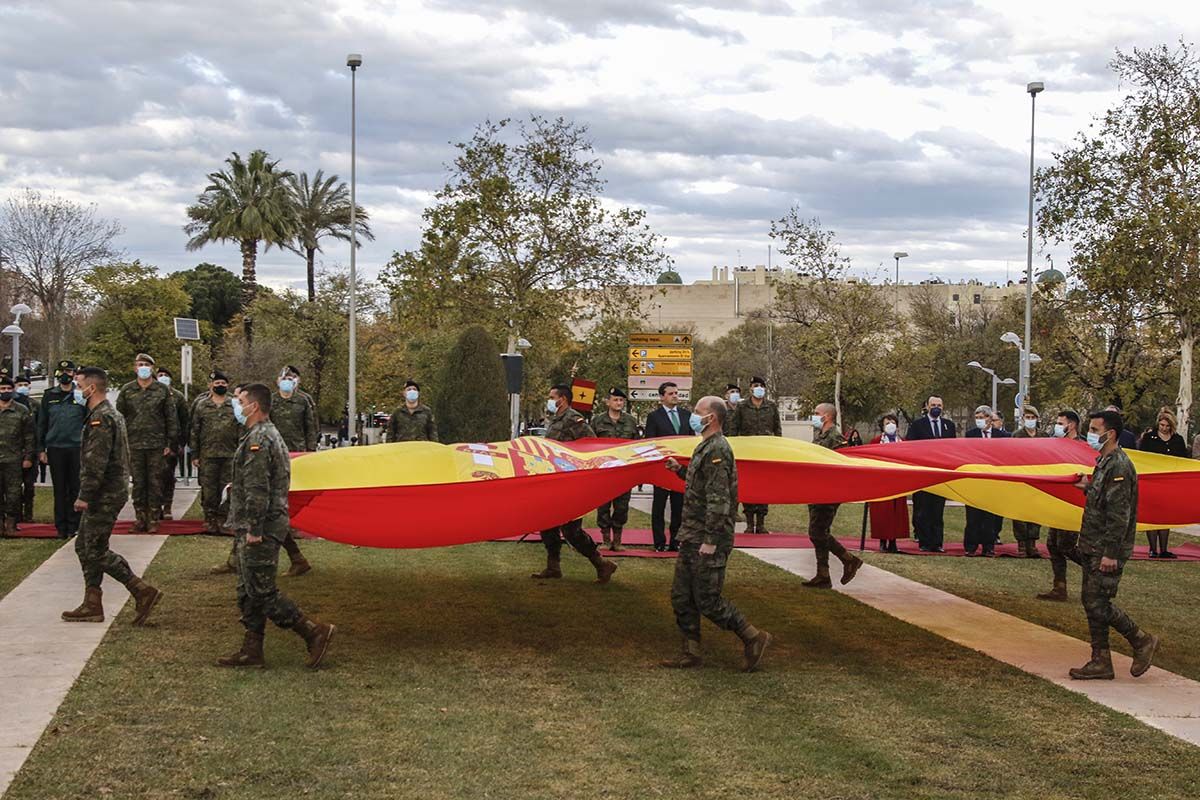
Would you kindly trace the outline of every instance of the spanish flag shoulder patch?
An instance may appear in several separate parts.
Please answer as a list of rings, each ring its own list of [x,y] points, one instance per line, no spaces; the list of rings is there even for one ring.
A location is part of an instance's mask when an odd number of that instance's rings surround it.
[[[1119,482],[1125,480],[1125,476],[1116,476],[1112,479],[1113,481],[1114,482]]]
[[[91,420],[90,425],[93,427],[97,427],[101,425],[103,420],[97,419],[92,421]]]
[[[714,457],[711,461],[711,463],[716,464],[723,462],[721,457]]]
[[[255,444],[251,444],[248,448],[250,452],[257,452],[261,449],[261,445]]]

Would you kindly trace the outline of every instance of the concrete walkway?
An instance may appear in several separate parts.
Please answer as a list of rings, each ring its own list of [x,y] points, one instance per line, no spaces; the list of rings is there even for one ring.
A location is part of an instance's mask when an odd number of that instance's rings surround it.
[[[61,611],[76,607],[82,598],[83,588],[79,563],[71,541],[67,543],[0,601],[0,641],[5,641],[5,654],[0,660],[0,795],[3,795],[130,595],[110,578],[104,582],[106,619],[104,623],[67,623],[60,620]],[[113,547],[126,557],[136,574],[142,574],[167,538],[163,536],[114,536]]]
[[[1155,667],[1137,680],[1129,675],[1130,658],[1114,652],[1113,661],[1118,677],[1113,681],[1072,681],[1067,674],[1069,668],[1081,665],[1091,653],[1087,643],[866,564],[847,587],[836,584],[840,572],[835,564],[833,570],[837,590],[889,615],[1052,682],[1195,745],[1200,745],[1200,683]],[[807,578],[815,573],[815,552],[810,549],[754,549],[741,552]]]

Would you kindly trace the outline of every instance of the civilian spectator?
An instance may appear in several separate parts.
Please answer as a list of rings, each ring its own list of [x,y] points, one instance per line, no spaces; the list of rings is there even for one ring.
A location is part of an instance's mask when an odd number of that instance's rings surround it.
[[[976,556],[979,549],[984,557],[994,557],[999,531],[1003,523],[1003,518],[993,513],[967,506],[965,510],[966,514],[966,525],[964,533],[964,549],[967,556]],[[996,416],[988,405],[975,408],[974,425],[965,432],[965,438],[1000,439],[1012,436],[1008,432],[993,426],[993,420]]]
[[[1138,449],[1143,451],[1184,458],[1188,457],[1186,442],[1177,432],[1176,419],[1169,409],[1164,407],[1159,412],[1155,429],[1148,430],[1142,435]],[[1173,559],[1177,556],[1168,549],[1170,529],[1147,530],[1151,558],[1160,558]]]
[[[909,528],[908,497],[908,496],[869,503],[870,529],[872,538],[878,540],[880,552],[898,553],[897,539],[909,537]],[[898,432],[898,417],[894,414],[885,414],[880,421],[881,433],[871,440],[871,444],[891,445],[903,441]]]
[[[913,529],[921,550],[925,552],[944,552],[944,516],[945,498],[928,492],[919,491],[913,494]],[[911,423],[905,438],[909,441],[951,438],[956,438],[956,430],[953,421],[943,416],[944,403],[940,396],[929,396],[926,404],[927,414]]]

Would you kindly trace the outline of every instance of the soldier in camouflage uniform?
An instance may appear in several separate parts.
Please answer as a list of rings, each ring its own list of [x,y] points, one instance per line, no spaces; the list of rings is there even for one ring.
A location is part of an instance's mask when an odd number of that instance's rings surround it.
[[[0,505],[0,513],[3,517],[0,534],[9,537],[16,535],[17,523],[22,516],[23,470],[32,466],[35,455],[34,417],[26,406],[16,400],[13,380],[6,375],[0,378]]]
[[[62,613],[62,620],[70,622],[104,622],[101,584],[105,574],[124,584],[135,600],[134,625],[141,625],[164,594],[136,576],[125,559],[108,547],[115,519],[129,497],[129,448],[124,419],[107,400],[108,377],[104,370],[87,366],[77,373],[77,384],[83,393],[88,409],[82,432],[80,489],[73,508],[82,514],[74,548],[81,564],[85,587],[84,600],[78,608]]]
[[[21,520],[32,523],[35,493],[35,486],[38,469],[36,462],[43,445],[38,434],[41,414],[41,400],[31,396],[31,377],[26,373],[21,373],[14,378],[16,401],[26,406],[30,411],[34,426],[34,461],[22,471],[23,479],[21,514]]]
[[[750,672],[757,668],[765,650],[772,640],[770,633],[756,629],[722,593],[727,565],[732,552],[738,499],[737,470],[732,449],[722,432],[727,405],[720,397],[706,396],[698,402],[691,418],[693,427],[702,437],[692,454],[688,467],[684,468],[672,457],[665,466],[685,481],[682,525],[678,535],[680,546],[675,568],[671,599],[677,625],[682,633],[682,651],[679,657],[662,661],[661,666],[677,668],[701,667],[701,618],[705,617],[721,629],[734,631],[744,643],[743,671]]]
[[[1137,678],[1149,669],[1159,642],[1158,637],[1140,630],[1124,611],[1113,604],[1118,588],[1124,565],[1132,554],[1136,535],[1138,490],[1138,476],[1131,462],[1118,443],[1124,420],[1118,412],[1108,410],[1090,414],[1088,443],[1101,454],[1090,478],[1080,474],[1076,486],[1085,492],[1085,502],[1076,555],[1083,571],[1081,598],[1087,618],[1092,648],[1091,659],[1085,666],[1068,671],[1071,678],[1081,680],[1114,678],[1109,642],[1109,628],[1115,629],[1127,639],[1133,650],[1132,675]]]
[[[1067,586],[1067,560],[1072,557],[1078,542],[1078,532],[1049,527],[1047,542],[1053,577],[1053,585],[1051,591],[1037,594],[1037,599],[1064,603],[1068,599]],[[1079,431],[1080,418],[1074,411],[1066,410],[1059,414],[1054,433],[1054,437],[1070,440],[1084,440]]]
[[[741,401],[741,388],[736,384],[732,383],[728,383],[725,389],[724,395],[726,408],[726,414],[723,426],[723,431],[726,436],[730,435],[732,426],[733,416],[736,410],[737,406]]]
[[[832,588],[829,566],[829,554],[833,554],[842,562],[843,572],[840,581],[843,585],[849,583],[863,563],[861,559],[847,551],[843,545],[832,535],[831,530],[838,508],[838,504],[809,504],[809,536],[814,546],[817,563],[817,574],[811,579],[802,583],[804,587],[826,589]],[[835,408],[829,402],[816,405],[813,419],[815,430],[814,444],[833,450],[843,447],[845,443],[834,422]]]
[[[627,398],[626,393],[619,388],[613,387],[610,391],[606,401],[607,409],[603,414],[593,416],[591,426],[596,437],[629,440],[639,439],[636,418],[624,411]],[[623,551],[622,542],[623,529],[628,519],[629,507],[632,489],[603,504],[597,510],[597,520],[602,534],[603,546],[613,551]]]
[[[165,458],[162,479],[162,503],[159,515],[160,519],[173,519],[172,511],[178,467],[184,457],[189,437],[190,409],[189,404],[183,393],[172,387],[173,376],[168,368],[162,367],[157,369],[157,380],[166,387],[171,395],[175,410],[178,430],[176,441],[172,443],[172,453]]]
[[[292,600],[278,590],[276,583],[279,549],[289,535],[288,496],[290,480],[290,457],[284,440],[269,418],[272,402],[270,390],[263,384],[252,384],[243,388],[238,399],[239,411],[248,431],[235,451],[229,511],[226,523],[238,540],[239,565],[237,595],[242,624],[246,630],[242,648],[232,655],[218,659],[218,666],[237,667],[264,666],[263,641],[267,618],[283,629],[292,629],[305,641],[308,652],[307,667],[316,668],[321,663],[335,630],[334,626],[307,618]]]
[[[541,537],[547,552],[547,563],[544,571],[530,575],[536,579],[557,579],[562,577],[560,555],[563,537],[596,568],[597,582],[606,584],[618,567],[614,562],[601,558],[595,543],[583,529],[581,520],[575,519],[560,526],[541,531]],[[545,438],[555,441],[566,442],[593,437],[594,433],[582,416],[568,405],[572,396],[571,386],[560,384],[550,388],[547,405],[548,417]]]
[[[766,398],[765,380],[759,376],[751,379],[751,399],[738,403],[727,431],[728,436],[782,436],[781,417],[777,404]],[[764,522],[770,508],[765,504],[742,504],[747,524],[747,533],[768,533]]]
[[[432,409],[419,401],[420,387],[414,380],[408,380],[405,385],[405,402],[392,411],[387,428],[387,442],[418,441],[438,442],[437,430]]]
[[[1016,557],[1037,559],[1042,557],[1036,543],[1040,540],[1041,526],[1037,524],[1013,519],[1012,524],[1014,536],[1017,542],[1018,550]],[[1013,435],[1013,439],[1034,438],[1044,438],[1038,428],[1040,415],[1036,407],[1026,404],[1024,408],[1023,423]]]
[[[220,533],[220,524],[225,515],[221,500],[224,489],[232,480],[233,457],[238,445],[241,428],[234,415],[232,404],[228,396],[228,378],[221,372],[215,369],[210,375],[209,394],[193,407],[189,438],[189,445],[201,487],[201,504],[204,515],[206,533]]]
[[[140,353],[135,358],[136,379],[121,387],[115,409],[124,417],[128,432],[133,490],[133,502],[136,515],[135,532],[157,532],[159,512],[162,504],[162,481],[165,459],[171,455],[178,440],[178,415],[169,389],[153,378],[154,360],[148,354]]]
[[[278,391],[272,398],[270,406],[271,421],[282,437],[289,452],[312,452],[318,450],[319,426],[315,403],[312,397],[299,389],[300,373],[296,367],[289,365],[283,368],[277,383]],[[301,576],[311,570],[311,565],[301,552],[291,529],[282,543],[289,557],[290,566],[284,577]]]

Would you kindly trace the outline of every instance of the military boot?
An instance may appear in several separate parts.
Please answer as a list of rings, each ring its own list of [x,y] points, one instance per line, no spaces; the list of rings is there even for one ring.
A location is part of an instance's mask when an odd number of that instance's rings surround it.
[[[215,575],[232,574],[236,572],[236,566],[233,564],[232,557],[225,562],[219,565],[212,567],[209,571],[210,574]]]
[[[615,552],[625,551],[625,549],[622,544],[622,539],[623,529],[620,527],[614,527],[612,530],[612,545],[611,550]]]
[[[147,512],[146,531],[149,534],[158,534],[160,525],[159,514],[157,511]]]
[[[136,509],[136,518],[134,524],[131,529],[131,533],[145,533],[147,530],[147,515],[145,511],[141,509]]]
[[[540,572],[531,574],[530,578],[537,579],[558,579],[562,577],[560,559],[560,555],[547,553],[547,563],[545,569]]]
[[[312,569],[311,565],[302,554],[298,553],[294,556],[291,556],[291,563],[288,570],[284,573],[284,577],[297,577],[303,575]]]
[[[802,582],[802,586],[808,588],[831,589],[832,584],[828,567],[818,567],[818,571],[816,575],[807,581]]]
[[[848,584],[855,576],[864,563],[860,557],[848,553],[842,557],[843,571],[840,581],[842,585]]]
[[[742,672],[752,672],[756,670],[766,649],[774,638],[767,632],[758,630],[752,625],[747,624],[738,634],[744,644],[744,658]]]
[[[605,549],[612,550],[611,531],[609,528],[601,528],[602,540],[602,547]]]
[[[700,641],[686,638],[682,642],[681,652],[676,658],[664,659],[659,662],[660,667],[676,669],[688,669],[701,667],[703,663],[700,651]]]
[[[765,513],[758,513],[756,516],[756,533],[762,534],[766,534],[770,532],[765,527]]]
[[[615,562],[602,558],[597,551],[593,555],[590,560],[596,570],[597,575],[596,580],[597,583],[605,584],[609,582],[613,574],[617,571],[618,566]]]
[[[1107,648],[1093,647],[1091,660],[1082,667],[1069,669],[1069,677],[1076,680],[1111,680],[1115,677],[1111,659],[1111,651]]]
[[[218,522],[211,513],[206,512],[204,516],[204,529],[206,534],[216,535],[220,533],[220,528]]]
[[[142,625],[153,609],[162,598],[163,592],[148,584],[138,577],[134,577],[125,585],[135,600],[135,612],[134,625]]]
[[[1040,600],[1059,602],[1064,602],[1068,600],[1067,587],[1066,581],[1055,580],[1051,591],[1037,594],[1036,598]]]
[[[1128,639],[1133,650],[1133,659],[1130,671],[1133,677],[1141,677],[1151,666],[1154,655],[1160,642],[1158,637],[1140,630],[1134,635]]]
[[[0,531],[4,537],[11,538],[15,537],[17,532],[16,520],[11,517],[4,518],[2,531]]]
[[[62,620],[70,622],[103,622],[105,618],[102,602],[102,591],[100,587],[86,587],[84,599],[81,605],[73,611],[66,611],[61,614]]]
[[[312,669],[316,669],[323,659],[336,629],[334,625],[326,623],[319,623],[303,615],[299,622],[294,626],[294,630],[305,640],[309,657],[306,661],[306,666]]]
[[[261,667],[265,666],[263,651],[264,634],[247,630],[240,650],[228,656],[217,658],[217,665],[223,667]]]

